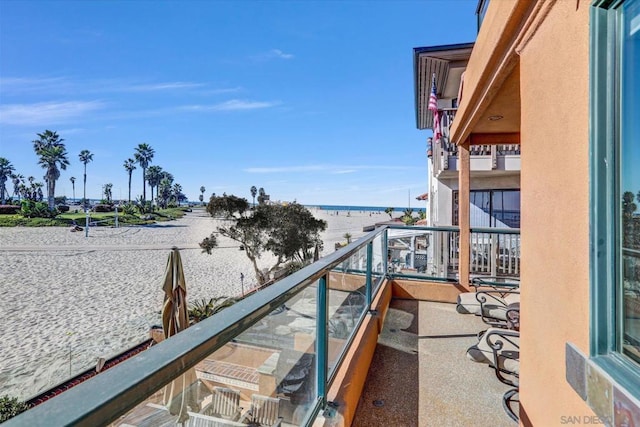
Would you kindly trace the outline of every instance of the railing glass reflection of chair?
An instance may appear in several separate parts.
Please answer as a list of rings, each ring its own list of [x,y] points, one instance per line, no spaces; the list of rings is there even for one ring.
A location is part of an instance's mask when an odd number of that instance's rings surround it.
[[[221,387],[214,387],[211,403],[205,406],[202,411],[203,414],[228,419],[234,421],[238,420],[240,417],[242,408],[240,406],[240,392],[229,388]]]
[[[264,426],[277,427],[281,425],[282,419],[280,416],[280,399],[271,397],[253,394],[252,397],[252,401],[251,406],[243,418],[242,422],[255,426]]]

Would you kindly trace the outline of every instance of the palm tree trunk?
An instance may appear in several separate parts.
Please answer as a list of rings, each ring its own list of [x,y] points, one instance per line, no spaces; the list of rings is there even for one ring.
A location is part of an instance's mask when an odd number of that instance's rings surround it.
[[[86,180],[87,176],[86,175],[86,162],[84,165],[83,190],[83,206],[86,210],[87,205],[86,194]]]
[[[143,168],[143,203],[147,202],[146,201],[146,177],[145,179],[146,172],[146,168]]]
[[[128,202],[130,205],[131,201],[131,184],[132,172],[129,172],[128,192]]]
[[[51,178],[53,177],[48,177],[47,181],[48,201],[48,205],[50,210],[54,209],[55,202],[54,198],[55,192],[55,180]]]

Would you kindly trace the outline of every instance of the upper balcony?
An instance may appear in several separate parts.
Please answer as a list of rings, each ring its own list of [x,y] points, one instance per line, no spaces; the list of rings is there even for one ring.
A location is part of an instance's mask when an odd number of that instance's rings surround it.
[[[427,153],[431,161],[431,172],[435,178],[444,178],[455,177],[458,172],[458,146],[450,141],[450,128],[454,120],[458,108],[445,108],[440,111],[442,137],[435,141],[430,138],[430,145],[427,149]],[[501,144],[499,145],[470,145],[470,168],[472,175],[488,171],[511,173],[520,171],[520,144]]]

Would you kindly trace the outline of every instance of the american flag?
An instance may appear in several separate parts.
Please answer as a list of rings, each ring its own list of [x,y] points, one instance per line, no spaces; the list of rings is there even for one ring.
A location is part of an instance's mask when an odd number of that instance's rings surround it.
[[[437,106],[437,98],[436,77],[434,72],[432,79],[432,86],[428,106],[428,110],[433,113],[433,129],[434,141],[440,139],[442,135],[441,131],[440,120],[439,114]]]

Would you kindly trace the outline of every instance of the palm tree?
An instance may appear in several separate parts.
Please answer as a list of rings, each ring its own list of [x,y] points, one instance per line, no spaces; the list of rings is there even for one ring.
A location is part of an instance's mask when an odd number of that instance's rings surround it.
[[[265,202],[265,198],[266,194],[265,189],[261,187],[258,191],[258,204],[261,205]]]
[[[129,158],[125,161],[123,166],[128,173],[129,180],[128,183],[128,203],[131,203],[131,189],[132,173],[136,168],[134,159]]]
[[[109,183],[104,185],[104,196],[107,204],[111,203],[112,195],[112,190],[113,184],[111,183]]]
[[[166,208],[172,192],[172,181],[167,177],[163,177],[158,184],[158,197],[162,202],[162,207]]]
[[[250,188],[250,192],[252,196],[253,200],[253,205],[255,208],[255,198],[257,194],[258,191],[255,185]]]
[[[229,307],[239,301],[239,298],[235,298],[222,296],[223,297],[211,298],[208,302],[206,299],[202,299],[191,304],[188,310],[190,324],[193,324],[203,320]]]
[[[178,183],[173,184],[172,192],[173,190],[173,195],[177,205],[180,205],[180,201],[182,196],[182,187],[179,183]]]
[[[21,174],[12,174],[11,176],[14,187],[14,191],[13,194],[18,197],[18,200],[20,200],[20,193],[21,195],[20,189],[21,187],[24,183],[24,179],[25,177]]]
[[[72,183],[73,199],[75,203],[75,184],[76,178],[72,176],[71,178],[70,176],[70,182]]]
[[[202,204],[204,200],[204,194],[206,190],[204,186],[201,186],[200,189],[201,195],[199,196],[199,200],[200,200]]]
[[[135,161],[139,164],[142,169],[143,183],[143,203],[146,202],[146,170],[154,155],[154,151],[152,147],[145,143],[141,143],[143,144],[139,144],[134,155]]]
[[[146,179],[151,189],[151,200],[153,205],[154,198],[153,196],[154,192],[154,188],[158,186],[163,176],[162,174],[163,172],[161,167],[156,165],[152,166],[149,166],[146,172]]]
[[[65,170],[69,163],[66,149],[63,143],[64,139],[61,139],[57,133],[47,130],[43,134],[38,134],[38,139],[33,141],[35,152],[40,158],[38,163],[46,170],[44,178],[46,179],[48,203],[49,209],[53,209],[55,204],[55,185],[60,176],[60,169]]]
[[[3,204],[5,203],[5,196],[6,188],[5,184],[8,179],[13,173],[15,169],[8,159],[0,157],[0,203]]]
[[[82,150],[79,155],[79,160],[84,164],[84,168],[83,187],[84,188],[83,193],[83,205],[86,209],[87,205],[86,192],[86,180],[87,176],[86,171],[86,165],[93,160],[93,154],[88,150]]]

